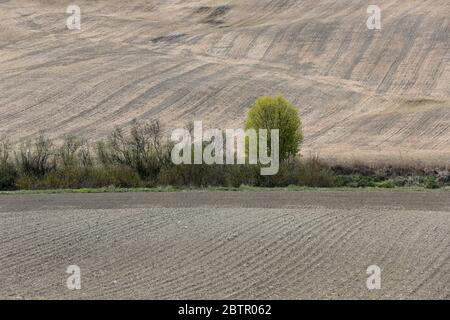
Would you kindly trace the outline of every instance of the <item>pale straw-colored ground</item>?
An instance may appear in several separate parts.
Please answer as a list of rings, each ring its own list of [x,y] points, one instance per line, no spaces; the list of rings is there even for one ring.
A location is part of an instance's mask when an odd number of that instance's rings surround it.
[[[41,131],[56,139],[70,133],[92,138],[104,137],[115,125],[128,126],[133,119],[160,118],[168,129],[181,126],[190,120],[203,120],[206,125],[227,128],[240,127],[250,104],[260,95],[283,95],[300,107],[305,133],[304,153],[311,151],[342,158],[383,159],[400,161],[409,157],[416,161],[437,160],[447,164],[450,147],[450,2],[446,0],[409,1],[385,0],[379,3],[382,13],[382,30],[369,30],[366,26],[368,1],[359,0],[339,1],[256,0],[120,1],[76,1],[81,9],[81,31],[69,31],[65,26],[67,5],[73,1],[53,1],[1,0],[0,6],[0,134],[15,140],[34,136]]]

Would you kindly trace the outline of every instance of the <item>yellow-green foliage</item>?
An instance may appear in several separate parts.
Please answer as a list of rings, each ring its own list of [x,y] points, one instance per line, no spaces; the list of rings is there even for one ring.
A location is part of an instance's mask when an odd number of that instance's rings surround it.
[[[303,140],[302,127],[297,108],[281,96],[273,97],[265,96],[258,99],[252,106],[245,122],[245,129],[254,129],[258,131],[260,129],[266,129],[270,131],[272,129],[279,129],[280,139],[280,160],[283,160],[295,155],[299,152],[300,145]],[[270,149],[270,139],[268,145]]]

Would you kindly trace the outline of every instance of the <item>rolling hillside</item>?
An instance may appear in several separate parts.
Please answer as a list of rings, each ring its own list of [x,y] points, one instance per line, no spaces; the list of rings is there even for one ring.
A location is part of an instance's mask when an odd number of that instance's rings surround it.
[[[191,120],[203,120],[207,125],[225,128],[240,127],[250,105],[258,96],[281,94],[300,107],[305,133],[304,153],[312,151],[324,156],[370,159],[378,157],[404,158],[450,162],[450,4],[447,0],[424,0],[420,1],[380,0],[378,4],[382,10],[382,30],[368,30],[366,8],[374,1],[358,0],[337,1],[327,0],[182,0],[76,1],[82,10],[81,31],[71,31],[65,28],[66,8],[73,1],[39,0],[0,0],[0,134],[15,140],[34,136],[42,131],[56,139],[71,133],[93,138],[103,137],[117,125],[127,127],[134,118],[142,119],[159,118],[168,129],[178,127]]]

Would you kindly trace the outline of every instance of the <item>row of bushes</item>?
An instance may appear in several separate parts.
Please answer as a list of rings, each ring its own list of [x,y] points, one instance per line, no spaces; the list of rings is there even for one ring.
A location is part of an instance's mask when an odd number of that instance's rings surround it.
[[[362,164],[357,164],[337,165],[329,166],[335,177],[335,184],[350,187],[380,187],[384,188],[405,187],[424,187],[430,189],[435,189],[447,186],[450,186],[450,172],[448,167],[432,168],[417,164],[406,163],[402,165],[383,165],[379,164],[370,166]]]
[[[107,139],[91,145],[88,141],[71,136],[65,138],[61,144],[57,146],[44,136],[40,136],[33,141],[25,142],[15,147],[3,139],[0,144],[0,190],[25,189],[95,188],[112,186],[125,188],[138,187],[173,186],[180,187],[206,187],[210,186],[237,187],[243,185],[267,187],[279,187],[291,185],[322,187],[333,187],[334,179],[330,171],[316,159],[311,159],[302,161],[298,158],[286,160],[281,163],[279,173],[274,176],[261,176],[259,165],[174,165],[171,160],[171,143],[164,139],[159,122],[154,121],[147,123],[134,123],[127,134],[117,127]]]
[[[123,188],[164,186],[185,187],[237,187],[244,185],[262,187],[285,187],[290,185],[316,187],[374,187],[423,186],[429,188],[435,188],[450,184],[450,174],[447,180],[440,180],[439,176],[431,172],[404,172],[397,170],[372,170],[365,168],[332,167],[324,164],[315,157],[304,159],[298,157],[290,158],[281,162],[278,174],[271,176],[261,176],[259,165],[174,165],[171,160],[171,143],[164,139],[159,122],[154,121],[144,124],[134,123],[127,135],[120,129],[116,129],[108,138],[91,145],[88,141],[71,136],[65,138],[61,144],[56,146],[47,138],[42,136],[14,147],[4,139],[0,143],[0,190],[64,189],[114,187]]]

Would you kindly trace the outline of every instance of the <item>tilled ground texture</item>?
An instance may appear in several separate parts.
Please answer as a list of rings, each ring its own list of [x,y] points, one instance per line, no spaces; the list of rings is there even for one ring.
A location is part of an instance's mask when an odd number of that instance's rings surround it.
[[[307,298],[429,298],[450,299],[450,213],[448,209],[448,194],[441,192],[414,193],[367,192],[338,192],[200,193],[191,192],[166,194],[42,195],[0,195],[0,298],[14,299],[27,298],[37,299],[124,298],[179,299],[186,298],[300,299]],[[66,286],[66,267],[74,264],[81,268],[81,290],[71,291]],[[368,290],[366,269],[372,264],[381,267],[381,290]],[[14,201],[23,205],[12,209]]]

